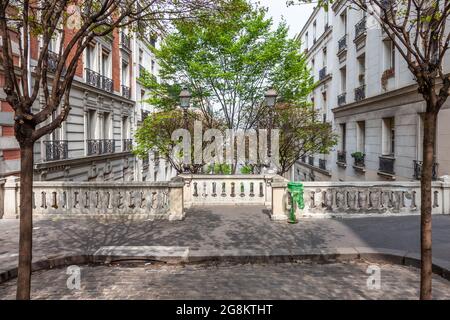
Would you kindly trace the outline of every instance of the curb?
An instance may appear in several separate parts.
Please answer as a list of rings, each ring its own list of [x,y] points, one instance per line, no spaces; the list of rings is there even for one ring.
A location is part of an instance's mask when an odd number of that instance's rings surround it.
[[[247,249],[236,249],[214,250],[192,249],[183,247],[182,254],[173,253],[167,250],[161,250],[162,247],[128,247],[102,247],[93,254],[89,255],[63,255],[58,257],[42,259],[32,263],[32,272],[72,265],[94,264],[99,265],[117,262],[127,262],[148,261],[172,264],[192,264],[210,262],[257,263],[276,263],[302,261],[310,261],[323,263],[340,261],[365,260],[377,263],[387,263],[420,268],[420,254],[404,251],[382,248],[358,247],[307,250],[301,249],[279,249],[258,251]],[[450,281],[450,261],[439,259],[433,259],[433,273]],[[0,283],[8,281],[17,277],[17,268],[13,268],[0,272]]]

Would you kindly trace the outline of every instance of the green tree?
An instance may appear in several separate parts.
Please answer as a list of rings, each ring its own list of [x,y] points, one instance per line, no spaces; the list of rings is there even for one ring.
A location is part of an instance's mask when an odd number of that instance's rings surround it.
[[[261,115],[259,107],[264,100],[264,93],[268,86],[275,86],[284,97],[290,100],[303,101],[313,88],[314,83],[298,43],[294,40],[288,38],[288,29],[283,22],[274,30],[272,30],[272,20],[265,17],[266,9],[252,6],[246,0],[231,0],[229,4],[233,10],[218,12],[202,19],[198,22],[182,21],[175,23],[176,30],[164,39],[160,49],[154,51],[160,63],[160,83],[149,77],[144,81],[153,94],[149,101],[161,109],[173,108],[177,103],[179,90],[184,86],[189,87],[193,96],[193,106],[202,111],[206,119],[218,119],[231,129],[248,129],[253,128]]]
[[[437,119],[439,112],[450,95],[450,74],[443,69],[445,59],[447,58],[450,40],[450,33],[447,28],[450,15],[450,0],[348,0],[345,5],[364,11],[373,18],[388,36],[406,63],[409,70],[416,80],[418,93],[422,95],[426,104],[424,117],[423,160],[421,183],[421,282],[420,299],[432,299],[432,195],[431,191],[432,169],[434,160]],[[335,0],[319,0],[318,4],[327,8],[335,2]],[[311,0],[288,0],[287,5],[306,3],[311,2]]]

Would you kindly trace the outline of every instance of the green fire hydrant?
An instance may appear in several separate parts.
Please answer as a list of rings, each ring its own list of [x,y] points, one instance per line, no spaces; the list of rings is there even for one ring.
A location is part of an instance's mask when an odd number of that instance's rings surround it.
[[[304,191],[303,184],[299,182],[288,182],[288,191],[291,197],[291,204],[288,222],[291,223],[296,223],[297,221],[295,214],[295,204],[297,204],[298,208],[303,209],[304,209],[304,205],[303,192]]]

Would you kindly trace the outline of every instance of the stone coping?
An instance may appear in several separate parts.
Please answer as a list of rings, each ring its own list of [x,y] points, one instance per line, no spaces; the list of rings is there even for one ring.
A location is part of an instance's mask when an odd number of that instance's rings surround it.
[[[43,257],[32,263],[32,271],[43,270],[72,265],[99,264],[97,265],[121,262],[158,262],[172,264],[190,264],[212,262],[257,263],[269,263],[290,262],[302,260],[311,261],[322,263],[329,262],[356,260],[360,259],[380,263],[387,263],[420,268],[420,257],[419,253],[383,248],[359,247],[327,248],[310,250],[297,248],[285,249],[264,249],[260,250],[246,249],[198,249],[187,247],[159,246],[110,246],[100,247],[94,254],[63,254],[55,256]],[[438,259],[433,259],[433,272],[445,279],[450,281],[450,261]],[[17,267],[0,271],[0,284],[17,277]]]

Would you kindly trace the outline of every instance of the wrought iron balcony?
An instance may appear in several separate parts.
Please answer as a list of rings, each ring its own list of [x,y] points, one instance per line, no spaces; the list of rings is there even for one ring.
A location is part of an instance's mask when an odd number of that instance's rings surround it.
[[[88,68],[86,68],[86,82],[90,85],[106,91],[112,93],[113,91],[113,80],[94,71]]]
[[[357,38],[366,32],[366,17],[363,17],[355,26],[355,39]]]
[[[326,66],[322,68],[319,72],[319,81],[321,81],[326,78],[327,74],[327,70]]]
[[[345,165],[346,161],[346,151],[338,151],[337,154],[337,161],[340,163],[344,163]]]
[[[365,157],[361,157],[363,158],[354,158],[354,165],[357,167],[365,167]]]
[[[99,139],[97,140],[87,140],[88,155],[104,154],[109,153],[114,153],[115,151],[115,140],[111,139]]]
[[[413,161],[414,165],[414,178],[417,180],[421,180],[422,174],[422,169],[423,163],[424,162],[415,160]],[[437,180],[437,172],[439,164],[435,162],[433,162],[432,173],[432,178],[433,180]]]
[[[132,139],[123,139],[122,142],[122,149],[124,152],[129,151],[133,150],[132,149]]]
[[[121,32],[121,46],[126,49],[129,50],[131,49],[131,40],[129,36],[124,32]]]
[[[67,159],[68,157],[68,141],[66,140],[51,140],[49,141],[44,141],[45,149],[45,161],[53,161]]]
[[[365,85],[361,85],[361,86],[355,89],[355,101],[360,101],[364,99],[365,99]]]
[[[394,167],[395,158],[394,158],[390,156],[380,156],[379,159],[379,169],[378,171],[382,173],[385,173],[393,175],[395,174]]]
[[[343,51],[347,48],[347,35],[344,35],[338,42],[338,54]]]
[[[312,166],[314,166],[314,157],[313,156],[309,156],[308,159],[308,164]]]
[[[130,99],[131,95],[130,87],[123,85],[121,85],[121,90],[122,96],[128,99]]]
[[[328,170],[326,168],[326,160],[324,159],[319,159],[319,168],[324,170]]]
[[[341,106],[346,104],[346,93],[341,93],[343,94],[338,95],[337,99],[338,101],[338,105]]]

